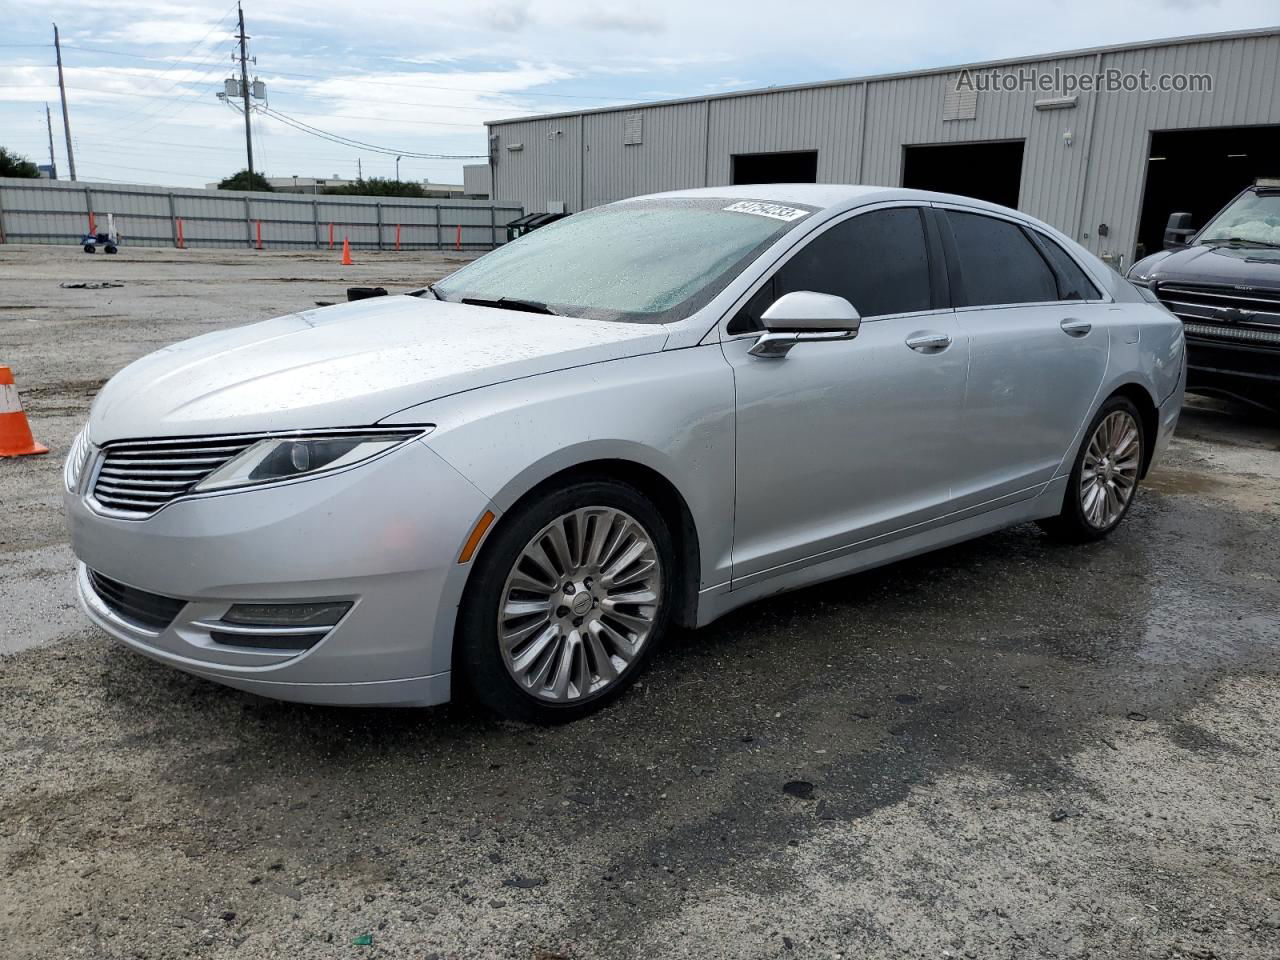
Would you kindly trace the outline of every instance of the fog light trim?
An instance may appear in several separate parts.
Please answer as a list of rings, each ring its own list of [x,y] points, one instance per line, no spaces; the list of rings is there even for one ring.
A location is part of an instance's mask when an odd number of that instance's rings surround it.
[[[331,627],[339,623],[353,605],[348,601],[328,601],[309,603],[244,603],[232,605],[221,619],[221,625],[234,625],[268,629],[268,633],[280,628],[300,628],[312,630],[318,627]]]

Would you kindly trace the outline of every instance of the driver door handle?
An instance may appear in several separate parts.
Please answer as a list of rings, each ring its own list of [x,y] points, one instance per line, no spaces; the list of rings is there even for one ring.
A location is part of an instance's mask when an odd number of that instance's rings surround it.
[[[906,340],[906,345],[917,352],[926,353],[933,353],[940,352],[951,345],[953,339],[950,335],[938,333],[919,333],[909,336]]]
[[[1078,338],[1086,336],[1091,331],[1092,325],[1090,322],[1074,318],[1066,318],[1061,321],[1060,326],[1063,331],[1070,336]]]

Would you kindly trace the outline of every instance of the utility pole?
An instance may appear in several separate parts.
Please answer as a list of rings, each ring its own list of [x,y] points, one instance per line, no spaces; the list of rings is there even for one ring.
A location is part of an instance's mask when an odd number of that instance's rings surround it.
[[[71,181],[77,181],[75,166],[65,87],[58,29],[55,22],[54,29],[55,48],[64,127],[68,157],[69,176]]]
[[[358,157],[357,161],[358,175],[358,180],[362,180],[362,158]]]
[[[243,10],[238,2],[237,6],[239,17],[239,33],[241,80],[245,125],[248,175],[251,187],[254,174],[253,154],[251,136],[251,117],[250,90],[247,75],[246,36],[245,31]]]
[[[50,157],[50,179],[57,179],[56,164],[56,157],[54,151],[50,109],[46,101],[46,116]]]
[[[400,183],[399,165],[402,157],[398,154],[395,158],[395,167],[396,173],[395,177],[396,183]]]

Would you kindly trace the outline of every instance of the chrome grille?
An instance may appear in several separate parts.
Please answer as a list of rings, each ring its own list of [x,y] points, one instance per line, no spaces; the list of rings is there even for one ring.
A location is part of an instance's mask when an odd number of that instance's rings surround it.
[[[1156,284],[1154,293],[1168,309],[1182,320],[1188,335],[1204,339],[1214,339],[1263,344],[1280,344],[1280,291],[1239,290],[1234,287],[1181,284]]]
[[[174,499],[188,492],[205,477],[256,442],[253,438],[214,437],[113,443],[104,448],[102,462],[94,480],[93,497],[98,503],[109,508],[141,516],[149,516]]]

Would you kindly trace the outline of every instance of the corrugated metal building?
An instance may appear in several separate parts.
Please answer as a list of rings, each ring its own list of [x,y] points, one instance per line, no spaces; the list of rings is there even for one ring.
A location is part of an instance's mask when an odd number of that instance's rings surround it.
[[[467,198],[482,199],[490,198],[492,185],[490,168],[487,163],[463,165],[463,193]]]
[[[1171,211],[1192,211],[1198,225],[1255,176],[1280,176],[1280,27],[1107,47],[986,63],[493,122],[489,125],[493,196],[529,209],[571,212],[630,196],[663,190],[735,183],[795,181],[866,183],[946,190],[1006,203],[1047,221],[1118,265],[1131,262],[1136,250],[1158,248],[1161,230]],[[1068,89],[1066,77],[1099,77],[1121,89]],[[991,74],[1037,78],[1033,88],[1005,89]],[[1145,77],[1148,89],[1123,89]]]

